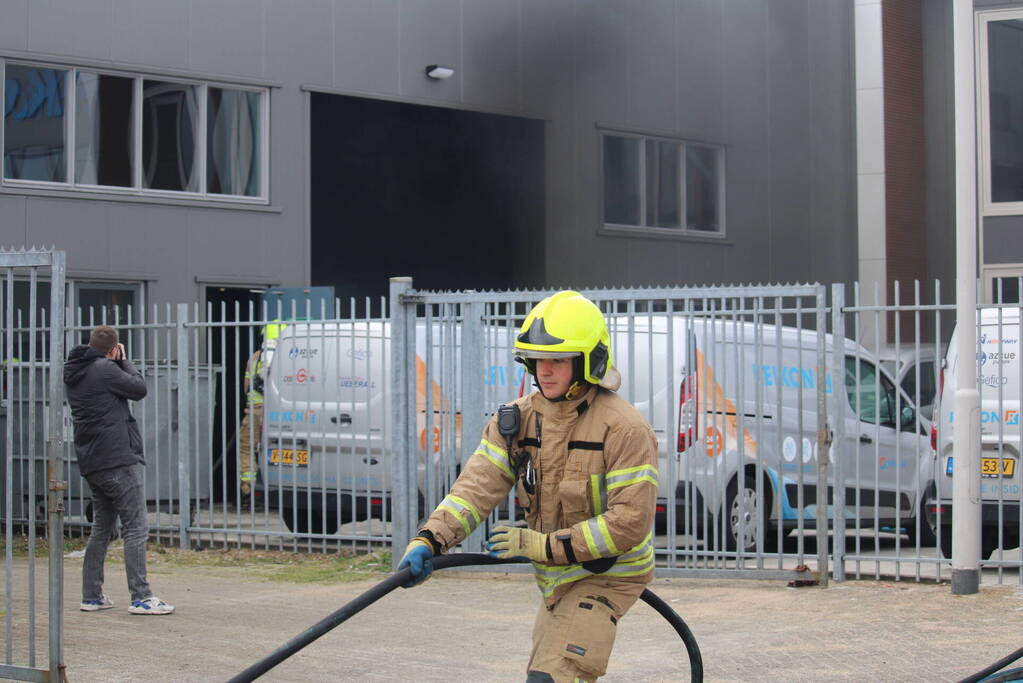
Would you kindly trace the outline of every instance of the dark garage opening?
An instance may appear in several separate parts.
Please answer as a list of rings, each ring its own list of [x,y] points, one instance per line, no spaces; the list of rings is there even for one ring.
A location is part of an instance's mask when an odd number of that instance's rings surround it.
[[[340,298],[387,295],[389,276],[411,275],[417,289],[501,289],[539,286],[544,280],[544,124],[538,120],[313,92],[311,98],[311,284],[332,285]]]

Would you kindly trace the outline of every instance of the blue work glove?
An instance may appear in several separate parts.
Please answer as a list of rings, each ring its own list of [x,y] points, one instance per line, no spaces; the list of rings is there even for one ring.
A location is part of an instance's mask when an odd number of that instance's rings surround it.
[[[411,579],[403,585],[403,588],[409,588],[420,584],[429,578],[433,570],[432,559],[434,555],[433,547],[427,539],[422,537],[415,537],[409,544],[406,549],[401,561],[398,566],[399,571],[407,567],[411,570]]]

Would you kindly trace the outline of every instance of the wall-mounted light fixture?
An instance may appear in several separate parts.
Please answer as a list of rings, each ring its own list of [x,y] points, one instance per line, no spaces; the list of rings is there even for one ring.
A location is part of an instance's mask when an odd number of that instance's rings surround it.
[[[426,76],[432,79],[439,80],[447,79],[453,76],[455,72],[453,68],[441,65],[433,64],[425,67],[425,72]]]

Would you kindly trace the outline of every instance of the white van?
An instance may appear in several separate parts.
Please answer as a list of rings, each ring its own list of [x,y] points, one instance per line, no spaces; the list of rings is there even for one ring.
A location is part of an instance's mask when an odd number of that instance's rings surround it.
[[[934,532],[919,515],[924,494],[932,487],[933,457],[928,439],[929,423],[919,417],[911,400],[867,350],[847,340],[844,378],[816,375],[817,332],[719,319],[675,318],[670,334],[673,353],[667,358],[669,328],[664,315],[610,320],[615,361],[625,379],[621,391],[652,422],[661,444],[658,531],[662,531],[674,487],[677,532],[700,536],[731,549],[775,551],[781,538],[802,521],[804,528],[815,527],[817,466],[817,385],[824,384],[829,432],[842,420],[846,442],[829,448],[828,500],[832,500],[837,453],[842,453],[847,520],[850,526],[887,528],[908,534],[911,542],[934,545]],[[663,380],[668,363],[679,369],[669,392]],[[666,433],[670,409],[677,416],[678,434]],[[677,477],[672,480],[667,452],[676,457]],[[825,350],[830,363],[832,338],[826,334]]]
[[[1014,308],[982,308],[979,316],[977,364],[977,380],[980,393],[982,534],[981,541],[982,558],[986,560],[996,548],[1011,549],[1020,546],[1020,502],[1023,479],[1020,469],[1021,424],[1020,419],[1020,332],[1019,309]],[[953,431],[957,365],[959,361],[955,329],[949,345],[942,374],[936,440],[939,464],[943,472],[939,482],[941,548],[946,559],[951,557],[953,446]],[[928,505],[927,515],[936,521],[937,511],[934,505]]]
[[[674,495],[678,533],[722,528],[729,547],[756,549],[761,518],[765,524],[764,549],[771,549],[802,517],[804,528],[814,526],[817,459],[816,385],[823,380],[831,432],[839,419],[845,420],[845,483],[848,517],[860,516],[860,526],[892,526],[933,544],[929,528],[917,521],[921,495],[930,486],[933,457],[927,439],[928,431],[909,399],[863,348],[847,342],[845,377],[838,383],[828,374],[821,380],[816,373],[816,332],[777,327],[727,321],[674,317],[670,331],[665,315],[609,318],[615,362],[624,376],[620,392],[653,424],[660,443],[659,527],[663,529],[670,501]],[[388,322],[295,322],[284,327],[269,365],[265,391],[262,478],[269,499],[280,507],[283,520],[293,532],[335,533],[339,523],[388,516],[391,471],[386,393],[390,385]],[[425,329],[417,329],[417,399],[421,509],[427,487],[431,499],[458,471],[461,420],[436,378],[431,378],[432,434],[426,439]],[[493,365],[482,379],[502,401],[514,399],[520,386],[515,373]],[[509,336],[493,331],[487,354],[491,360],[510,362]],[[422,465],[431,452],[430,486],[424,486]],[[680,424],[678,434],[668,434],[668,424]],[[458,333],[446,346],[458,347]],[[835,445],[829,453],[834,474]],[[830,359],[831,336],[824,341]]]
[[[938,377],[940,373],[940,363],[933,343],[922,343],[918,345],[903,343],[898,346],[891,344],[883,344],[876,354],[881,364],[909,396],[914,399],[921,415],[929,420],[933,419],[934,404],[937,400]]]
[[[336,533],[340,524],[368,519],[389,519],[392,468],[389,425],[391,418],[387,397],[390,386],[390,323],[380,321],[294,322],[284,325],[268,363],[264,394],[263,437],[264,453],[260,459],[260,475],[271,507],[278,507],[286,527],[297,533]],[[423,360],[426,341],[425,324],[417,326],[416,393],[419,476],[419,517],[424,516],[424,491],[434,492],[457,475],[460,443],[461,415],[454,410],[448,394],[435,376],[430,378],[431,396],[426,396],[427,371]],[[438,325],[434,329],[434,373],[448,365],[446,376],[456,377],[457,355],[440,350],[457,346],[458,331]],[[507,384],[507,373],[494,373],[494,380]],[[425,413],[428,406],[432,416],[429,430]],[[427,452],[432,455],[428,476],[426,472]]]
[[[388,417],[385,396],[389,346],[383,322],[326,323],[302,322],[284,325],[268,363],[264,394],[263,435],[264,452],[260,460],[262,482],[271,505],[279,507],[284,522],[292,532],[335,533],[340,520],[337,513],[357,519],[382,515],[382,492],[389,489],[390,471],[385,440]]]

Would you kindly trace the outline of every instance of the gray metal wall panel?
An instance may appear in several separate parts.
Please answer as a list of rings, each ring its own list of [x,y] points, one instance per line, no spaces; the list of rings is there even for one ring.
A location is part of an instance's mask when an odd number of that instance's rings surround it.
[[[727,57],[737,53],[744,57],[743,70],[758,69],[762,61],[749,59],[751,48],[755,52],[755,44],[742,43],[741,47],[727,43],[724,38],[725,22],[735,22],[735,15],[745,12],[746,8],[732,8],[724,12],[721,4],[713,0],[678,3],[675,37],[677,49],[672,55],[677,64],[672,66],[677,70],[677,82],[663,81],[660,89],[654,88],[655,93],[669,85],[673,94],[672,101],[662,104],[664,109],[677,107],[674,128],[684,136],[711,141],[721,141],[724,136],[724,117],[728,87],[732,84],[726,74]],[[751,93],[738,93],[744,99],[750,98]],[[665,16],[664,23],[670,23]]]
[[[856,203],[854,195],[847,190],[857,183],[855,169],[848,161],[854,153],[854,117],[850,104],[853,54],[851,49],[839,49],[834,36],[851,35],[851,13],[848,6],[810,2],[809,7],[808,51],[810,67],[810,99],[812,123],[808,130],[811,155],[812,190],[809,194],[810,212],[807,227],[815,237],[812,242],[814,268],[811,274],[812,280],[823,282],[850,282],[857,279],[856,263],[844,257],[857,251],[856,231],[844,229],[856,221]]]
[[[521,9],[520,0],[467,0],[463,3],[462,58],[462,85],[464,102],[487,107],[517,109],[521,101],[521,80],[520,55],[522,42]]]
[[[678,49],[688,47],[687,42],[677,32],[675,2],[671,0],[653,0],[646,3],[637,3],[630,14],[628,30],[629,106],[629,125],[648,130],[675,130],[677,97],[675,84],[679,68]],[[665,84],[673,86],[665,89]]]
[[[190,65],[189,54],[190,16],[188,10],[177,3],[160,0],[112,0],[112,13],[113,37],[110,56],[116,62],[141,65],[152,65],[170,69],[188,69]]]
[[[402,0],[399,7],[400,45],[400,94],[405,97],[455,102],[460,101],[463,76],[463,65],[461,59],[461,4],[459,0],[436,0],[426,3],[415,0]],[[431,64],[442,64],[453,68],[456,75],[446,80],[432,80],[424,77],[424,67]]]
[[[726,235],[733,246],[716,248],[724,251],[730,280],[746,282],[769,282],[773,280],[769,256],[772,237],[769,216],[770,199],[764,161],[768,158],[771,120],[768,114],[769,92],[767,49],[767,12],[765,2],[738,5],[724,15],[722,44],[743,48],[724,50],[721,57],[723,65],[723,123],[726,146]],[[685,273],[686,282],[695,282],[688,276],[688,267]]]
[[[672,241],[654,240],[636,241],[630,244],[619,239],[623,246],[628,246],[628,264],[629,268],[628,281],[633,283],[637,286],[653,286],[665,283],[662,275],[677,273],[687,245]]]
[[[27,29],[28,15],[28,0],[5,0],[3,7],[3,19],[0,23],[0,47],[18,50],[28,50],[28,33]]]
[[[111,44],[112,10],[110,0],[50,0],[46,2],[29,2],[28,31],[28,47],[30,51],[46,54],[71,55],[96,59],[109,59],[111,55]]]
[[[188,252],[190,244],[183,225],[181,212],[177,208],[128,204],[112,204],[109,213],[110,223],[109,232],[111,259],[115,270],[122,272],[142,271],[157,278],[148,284],[150,302],[173,302],[194,300],[196,293],[194,282],[181,278],[180,274],[189,272]],[[158,259],[153,258],[154,254],[160,255]]]
[[[289,2],[267,2],[266,13],[266,65],[265,76],[273,81],[294,85],[313,84],[329,87],[334,86],[334,55],[333,0],[289,0]]]
[[[190,268],[199,277],[207,279],[243,277],[251,271],[248,264],[258,264],[271,263],[265,247],[268,231],[267,220],[260,214],[248,214],[237,212],[226,212],[219,215],[214,212],[190,212],[187,218],[186,235]],[[222,255],[230,251],[233,255],[230,260],[223,259]]]
[[[0,245],[9,248],[13,246],[21,247],[44,246],[49,247],[54,246],[40,243],[32,244],[28,237],[26,229],[27,223],[27,198],[8,195],[0,195]]]
[[[988,264],[1013,263],[1023,263],[1023,216],[989,216],[983,219],[983,261]]]
[[[951,3],[934,3],[922,2],[922,35],[924,72],[925,180],[925,233],[929,279],[938,279],[954,285],[955,271],[954,196],[954,94],[951,83],[952,65]],[[949,289],[947,295],[954,293]]]
[[[28,200],[26,215],[26,234],[29,242],[56,246],[60,249],[67,248],[70,255],[75,258],[68,263],[69,271],[85,270],[92,271],[121,270],[111,267],[111,251],[113,247],[109,240],[110,204],[106,202],[81,202],[73,200],[39,198],[33,197]]]
[[[337,0],[334,4],[334,86],[341,89],[395,95],[400,93],[399,51],[402,39],[399,33],[399,5],[397,0]]]
[[[263,7],[248,0],[218,0],[214,3],[207,0],[190,0],[190,26],[189,40],[191,68],[199,72],[241,76],[255,78],[262,76],[264,71],[265,17]]]
[[[770,126],[768,172],[771,232],[770,257],[772,274],[799,273],[801,279],[812,273],[805,244],[813,236],[807,221],[806,203],[811,185],[809,133],[811,129],[808,55],[806,49],[808,24],[806,0],[787,3],[770,3],[768,7],[769,115]]]
[[[538,115],[545,116],[556,110],[570,112],[574,81],[567,76],[575,67],[576,58],[573,44],[574,32],[571,0],[521,0],[521,46],[520,50],[521,68],[522,106],[525,111]]]

